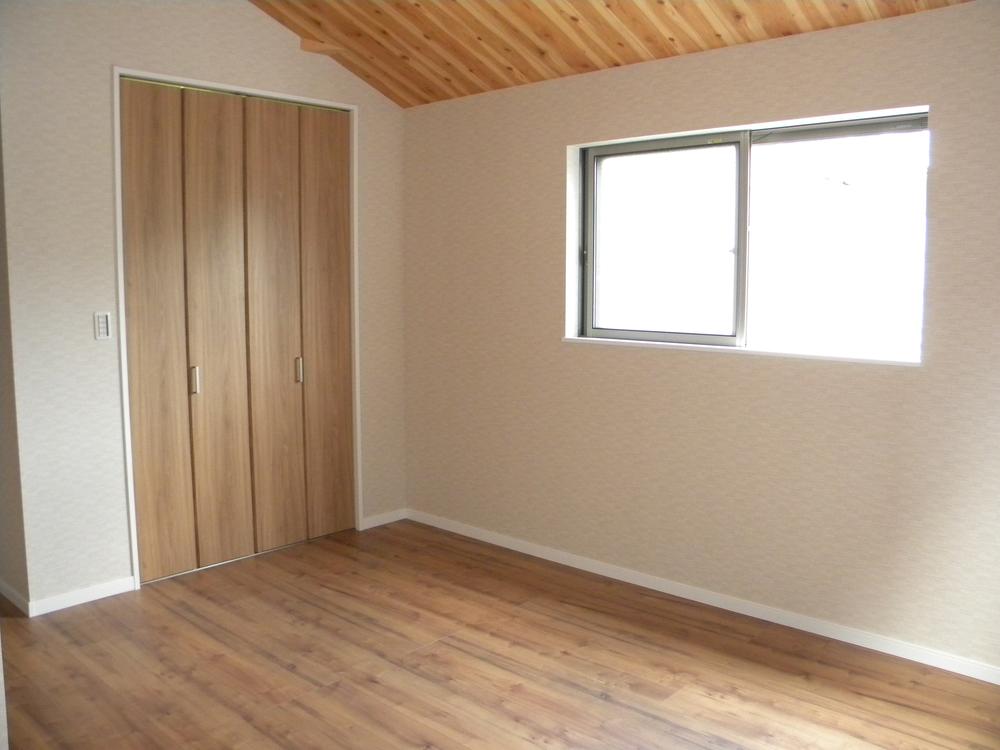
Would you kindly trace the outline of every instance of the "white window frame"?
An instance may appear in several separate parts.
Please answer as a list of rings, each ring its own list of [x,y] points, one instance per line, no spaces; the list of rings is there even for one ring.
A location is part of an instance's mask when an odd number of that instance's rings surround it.
[[[581,338],[746,348],[747,278],[749,223],[748,210],[752,144],[855,136],[928,129],[928,113],[919,113],[779,127],[751,128],[699,135],[673,137],[591,146],[581,149],[581,185],[582,191],[580,269],[580,326],[578,334]],[[734,143],[738,149],[738,169],[737,178],[738,202],[736,234],[737,241],[734,290],[734,317],[732,331],[729,335],[602,328],[594,326],[594,282],[596,254],[600,249],[595,247],[596,207],[600,160],[607,157],[719,145]]]

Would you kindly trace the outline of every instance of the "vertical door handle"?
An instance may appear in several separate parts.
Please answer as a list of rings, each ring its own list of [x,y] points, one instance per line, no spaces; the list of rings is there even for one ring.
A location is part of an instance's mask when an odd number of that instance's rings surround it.
[[[200,394],[201,390],[201,383],[200,366],[192,366],[189,371],[189,386],[191,394]]]
[[[295,382],[300,383],[304,383],[304,369],[303,358],[299,356],[295,358]]]

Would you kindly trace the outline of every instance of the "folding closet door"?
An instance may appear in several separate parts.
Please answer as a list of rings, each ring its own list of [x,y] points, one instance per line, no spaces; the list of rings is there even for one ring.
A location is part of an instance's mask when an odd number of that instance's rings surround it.
[[[306,476],[309,538],[355,527],[353,440],[351,290],[350,116],[347,112],[303,106],[300,113],[302,310],[305,416]]]
[[[180,89],[124,79],[121,84],[121,123],[124,259],[132,446],[141,580],[147,581],[197,567],[189,426],[185,307],[182,142],[182,99]]]
[[[245,258],[244,253],[244,176],[243,99],[237,95],[186,89],[183,93],[184,125],[184,197],[189,364],[191,368],[190,410],[197,532],[198,564],[204,566],[254,553],[254,545],[247,374]]]
[[[245,100],[246,136],[246,239],[252,452],[258,552],[305,539],[307,535],[305,490],[302,380],[299,183],[299,108],[295,105],[250,97]]]
[[[350,118],[347,113],[272,100],[124,79],[121,87],[123,204],[130,402],[141,577],[148,581],[355,526],[351,298]]]

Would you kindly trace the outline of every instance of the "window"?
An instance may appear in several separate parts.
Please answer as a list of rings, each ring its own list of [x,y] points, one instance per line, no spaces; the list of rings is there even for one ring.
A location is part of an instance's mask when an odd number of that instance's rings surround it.
[[[582,336],[742,347],[758,351],[911,362],[920,360],[924,264],[926,183],[929,148],[926,114],[791,127],[747,130],[591,147],[583,150]]]

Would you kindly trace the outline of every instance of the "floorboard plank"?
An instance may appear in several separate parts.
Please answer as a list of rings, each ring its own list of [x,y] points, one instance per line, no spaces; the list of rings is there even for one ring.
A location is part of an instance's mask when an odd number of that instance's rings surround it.
[[[141,590],[31,619],[0,609],[12,748],[263,748],[502,750],[535,748],[600,750],[818,748],[833,750],[1000,750],[1000,687],[533,558],[408,521],[362,532],[344,532],[218,567],[146,585]]]

